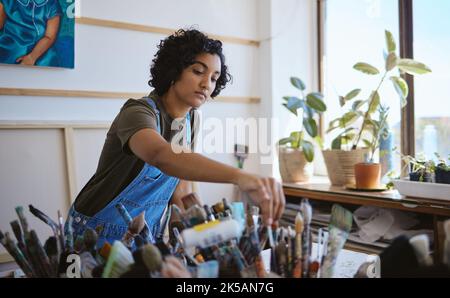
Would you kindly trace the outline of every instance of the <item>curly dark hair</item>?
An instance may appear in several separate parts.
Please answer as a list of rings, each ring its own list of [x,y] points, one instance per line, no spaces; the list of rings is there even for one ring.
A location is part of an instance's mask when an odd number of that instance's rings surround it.
[[[225,57],[222,51],[222,41],[211,39],[200,31],[193,29],[184,30],[180,29],[172,35],[161,41],[158,47],[158,52],[156,53],[150,70],[151,74],[151,80],[147,83],[155,89],[156,93],[160,96],[167,92],[170,87],[171,83],[178,80],[183,70],[194,63],[196,56],[203,53],[215,54],[219,56],[221,63],[221,74],[216,83],[215,88],[210,97],[216,97],[232,78],[228,72],[228,68],[225,62]]]

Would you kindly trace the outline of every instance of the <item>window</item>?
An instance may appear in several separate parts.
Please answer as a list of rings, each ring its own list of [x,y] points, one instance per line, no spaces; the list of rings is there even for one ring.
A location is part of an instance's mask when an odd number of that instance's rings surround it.
[[[386,51],[385,31],[389,29],[398,43],[399,29],[398,2],[390,0],[326,0],[324,23],[324,55],[323,59],[324,79],[324,93],[328,109],[324,116],[325,131],[330,121],[343,115],[343,111],[351,110],[351,103],[341,107],[339,103],[339,95],[343,96],[353,89],[363,89],[357,99],[366,100],[381,81],[382,74],[375,76],[369,76],[353,69],[354,64],[358,62],[367,62],[383,71],[385,66],[383,51]],[[380,90],[381,103],[390,107],[389,116],[389,123],[392,130],[393,146],[400,148],[400,136],[401,124],[400,101],[390,81],[386,79]],[[325,136],[325,147],[330,149],[332,140],[339,134],[337,130]],[[393,169],[398,171],[400,167],[400,158],[394,154]]]
[[[415,76],[411,88],[412,101],[406,108],[405,118],[401,118],[400,106],[395,103],[397,97],[390,83],[386,82],[380,94],[383,102],[390,107],[389,123],[393,133],[394,146],[401,150],[400,146],[402,136],[405,144],[404,153],[418,155],[422,153],[428,158],[435,158],[435,152],[445,159],[450,153],[450,90],[449,77],[450,61],[447,56],[450,51],[450,39],[445,37],[450,33],[450,20],[448,16],[450,9],[450,0],[400,0],[404,2],[389,0],[319,0],[324,3],[323,18],[324,43],[322,65],[323,90],[329,110],[324,116],[325,132],[330,121],[342,115],[342,109],[339,104],[338,96],[358,87],[366,91],[362,97],[367,97],[374,83],[351,68],[357,61],[367,62],[379,68],[383,66],[383,58],[381,50],[385,48],[384,37],[384,29],[391,31],[397,43],[397,54],[402,43],[405,54],[413,52],[413,59],[423,62],[432,70],[431,74]],[[399,15],[403,16],[402,20],[412,19],[413,26],[403,26],[404,40],[400,41],[400,24]],[[398,171],[401,167],[399,155],[394,155],[394,169]],[[325,135],[328,148],[337,133]],[[413,35],[413,46],[408,38]],[[412,13],[407,7],[412,7]],[[414,126],[414,130],[407,128]]]
[[[450,59],[448,59],[448,53],[450,53],[450,39],[448,38],[450,29],[450,20],[448,16],[450,9],[450,1],[446,0],[435,0],[431,1],[423,0],[413,0],[414,48],[414,53],[415,59],[424,61],[431,69],[433,73],[417,77],[414,81],[414,86],[415,98],[414,103],[415,107],[414,111],[415,121],[415,148],[416,153],[422,153],[428,158],[434,158],[434,152],[438,152],[441,156],[446,158],[450,153],[450,86],[449,81]]]

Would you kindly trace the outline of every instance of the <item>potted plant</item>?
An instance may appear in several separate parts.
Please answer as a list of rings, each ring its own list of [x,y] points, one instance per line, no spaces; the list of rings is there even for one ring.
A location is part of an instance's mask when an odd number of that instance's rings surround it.
[[[436,155],[438,159],[439,160],[437,165],[435,168],[435,182],[437,183],[450,184],[450,154],[448,159],[449,163],[448,165],[445,160],[441,158],[437,153]]]
[[[376,151],[379,147],[382,138],[386,139],[389,133],[387,120],[389,108],[380,105],[378,109],[379,116],[378,120],[369,119],[367,126],[371,130],[372,140],[365,140],[366,145],[370,151],[370,156],[366,162],[355,164],[354,168],[355,174],[356,188],[361,189],[376,189],[380,188],[381,172],[381,167],[380,163],[375,163],[374,159]]]
[[[301,182],[308,181],[312,173],[312,162],[314,159],[314,146],[312,141],[316,141],[321,146],[321,140],[318,134],[318,126],[316,120],[318,115],[326,111],[326,106],[323,100],[323,94],[316,92],[311,92],[305,96],[305,91],[306,87],[302,80],[296,77],[291,77],[290,81],[293,86],[300,91],[300,97],[292,96],[283,97],[284,102],[283,106],[296,116],[301,116],[302,122],[301,130],[297,131],[291,132],[289,137],[281,139],[278,143],[279,157],[279,166],[281,177],[284,182]]]
[[[325,162],[330,180],[333,185],[342,185],[355,183],[354,171],[354,165],[359,163],[366,162],[366,158],[370,152],[370,145],[375,144],[378,148],[379,142],[374,142],[373,127],[373,120],[379,110],[381,101],[379,90],[388,77],[400,97],[402,107],[406,106],[409,89],[407,83],[399,74],[407,73],[412,75],[417,74],[424,74],[432,71],[426,65],[411,59],[407,59],[399,58],[396,53],[396,44],[392,35],[389,31],[385,31],[385,36],[387,47],[387,52],[385,55],[385,64],[383,74],[376,67],[364,62],[357,63],[352,67],[356,70],[371,76],[379,75],[381,79],[375,88],[366,99],[357,99],[361,93],[362,89],[353,89],[344,96],[339,96],[339,99],[341,107],[349,106],[350,108],[340,117],[331,121],[328,128],[327,133],[337,130],[339,130],[339,135],[331,142],[331,150],[324,150],[323,153]],[[399,71],[395,75],[393,71]]]
[[[405,162],[405,166],[409,167],[409,181],[425,182],[429,182],[429,183],[433,182],[433,174],[435,170],[435,163],[431,160],[426,160],[425,156],[420,155],[416,158],[409,155],[402,155],[400,154],[403,161]]]

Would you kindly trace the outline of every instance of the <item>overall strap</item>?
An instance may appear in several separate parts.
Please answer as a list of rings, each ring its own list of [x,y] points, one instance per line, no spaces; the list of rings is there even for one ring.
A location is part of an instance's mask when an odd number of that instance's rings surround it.
[[[159,133],[161,134],[161,126],[160,122],[161,122],[160,118],[160,114],[159,110],[156,105],[156,104],[153,99],[148,97],[143,97],[146,98],[147,102],[153,109],[156,114],[157,118],[157,128]]]
[[[186,140],[187,144],[191,145],[191,119],[190,112],[187,113],[186,122]]]

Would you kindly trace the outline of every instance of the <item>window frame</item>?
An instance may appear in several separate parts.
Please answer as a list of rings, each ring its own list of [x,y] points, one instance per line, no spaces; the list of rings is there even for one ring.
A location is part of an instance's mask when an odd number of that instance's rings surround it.
[[[401,109],[401,154],[415,156],[415,126],[414,103],[414,76],[407,74],[401,76],[407,81],[409,88],[409,94],[407,99],[408,103],[405,107]],[[400,57],[414,59],[413,44],[414,31],[413,22],[413,0],[398,0],[399,26],[399,43]],[[317,63],[318,83],[319,91],[324,93],[324,67],[323,62],[325,39],[325,9],[327,4],[327,0],[316,0],[317,12],[316,16],[318,25],[316,34],[317,38],[317,55],[318,59]],[[323,116],[321,114],[320,119],[320,135],[323,139],[325,129]],[[402,175],[407,175],[407,170],[402,160]]]

